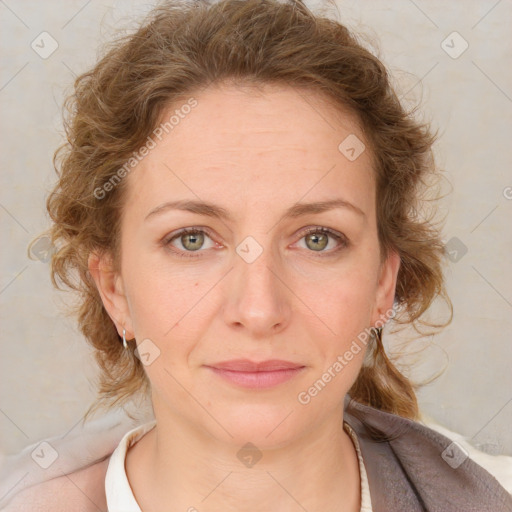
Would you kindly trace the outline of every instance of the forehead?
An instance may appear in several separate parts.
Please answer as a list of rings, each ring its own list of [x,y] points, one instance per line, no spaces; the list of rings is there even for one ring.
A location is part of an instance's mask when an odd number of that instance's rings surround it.
[[[243,208],[249,204],[285,203],[283,207],[300,200],[314,201],[342,197],[371,213],[373,209],[374,180],[369,150],[365,150],[355,159],[349,159],[344,152],[343,141],[359,141],[358,153],[366,143],[356,115],[336,107],[326,98],[307,90],[275,86],[255,88],[223,85],[210,88],[183,98],[167,108],[161,118],[160,138],[152,135],[155,145],[128,176],[128,200],[143,209],[154,207],[157,203],[179,199],[209,200]]]

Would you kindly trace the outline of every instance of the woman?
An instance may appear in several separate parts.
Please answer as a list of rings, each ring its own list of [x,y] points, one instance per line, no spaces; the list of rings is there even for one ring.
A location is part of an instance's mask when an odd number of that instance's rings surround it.
[[[95,349],[101,373],[100,400],[90,412],[150,394],[155,420],[127,432],[116,447],[73,473],[41,483],[14,497],[7,509],[149,511],[170,510],[389,511],[512,510],[512,498],[495,479],[446,438],[420,424],[413,385],[389,362],[382,345],[382,328],[389,320],[416,325],[436,297],[447,298],[442,273],[443,245],[436,227],[420,217],[420,187],[437,172],[431,157],[432,134],[403,109],[390,86],[385,69],[340,23],[312,15],[300,1],[225,0],[215,4],[173,3],[154,10],[137,32],[121,41],[89,72],[76,79],[75,94],[69,101],[68,143],[60,151],[60,179],[48,202],[56,251],[52,260],[52,276],[80,293],[78,320],[83,333]]]

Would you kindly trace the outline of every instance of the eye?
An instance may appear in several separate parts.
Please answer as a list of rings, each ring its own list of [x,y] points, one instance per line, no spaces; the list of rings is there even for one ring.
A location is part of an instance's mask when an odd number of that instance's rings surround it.
[[[308,228],[303,234],[301,240],[305,239],[306,248],[311,249],[312,252],[323,253],[320,255],[330,255],[339,251],[344,248],[348,247],[348,241],[344,235],[328,228],[316,226],[316,227]],[[338,243],[338,247],[328,251],[323,250],[329,245],[329,238],[333,239]]]
[[[167,237],[162,242],[165,247],[168,247],[179,256],[186,257],[198,257],[191,254],[183,254],[186,253],[201,252],[200,249],[204,248],[205,237],[211,240],[211,238],[208,234],[207,231],[201,228],[184,228],[178,232]],[[181,247],[177,246],[178,251],[170,247],[177,247],[173,243],[175,240]],[[205,248],[210,248],[214,246],[214,243],[210,247]]]
[[[193,228],[184,228],[174,233],[163,239],[162,243],[164,247],[168,248],[174,253],[181,257],[199,257],[199,254],[193,255],[194,252],[200,253],[202,249],[208,249],[214,247],[215,243],[209,234],[209,231],[203,228],[191,227]],[[344,235],[328,228],[318,226],[309,228],[302,232],[302,236],[300,240],[305,240],[306,248],[313,252],[319,253],[319,256],[327,256],[337,252],[349,246],[349,243]],[[338,247],[327,251],[325,249],[329,244],[329,239],[333,239],[338,243]],[[205,239],[210,239],[212,242],[209,247],[204,247]],[[179,245],[177,247],[174,242]]]

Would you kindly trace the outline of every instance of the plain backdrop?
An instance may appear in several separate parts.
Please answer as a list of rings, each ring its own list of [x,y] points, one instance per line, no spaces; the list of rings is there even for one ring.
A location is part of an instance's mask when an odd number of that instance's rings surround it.
[[[413,344],[411,351],[423,350],[404,363],[416,363],[406,373],[420,380],[444,369],[439,378],[419,391],[420,410],[445,426],[466,436],[475,447],[492,454],[512,454],[512,272],[511,268],[512,166],[512,39],[512,1],[446,1],[441,0],[341,1],[329,13],[365,36],[391,70],[405,102],[421,98],[424,115],[440,133],[436,151],[439,166],[445,169],[445,188],[451,192],[440,202],[439,210],[447,216],[443,236],[450,254],[446,268],[447,287],[454,306],[454,322],[437,336]],[[49,225],[44,203],[55,177],[51,160],[54,150],[62,142],[61,107],[64,95],[70,92],[74,77],[94,65],[101,44],[120,26],[131,26],[152,6],[148,2],[101,0],[44,1],[2,0],[0,4],[0,31],[3,49],[0,83],[0,102],[2,114],[0,212],[2,255],[0,282],[1,321],[0,394],[1,452],[10,454],[45,437],[69,431],[78,423],[95,396],[94,379],[96,371],[90,349],[77,330],[73,319],[64,316],[61,305],[72,299],[68,294],[52,290],[47,262],[27,258],[27,244]],[[407,331],[397,336],[385,333],[385,345],[391,350],[404,347]],[[433,317],[446,318],[446,311],[440,304]],[[314,10],[327,2],[306,2]]]

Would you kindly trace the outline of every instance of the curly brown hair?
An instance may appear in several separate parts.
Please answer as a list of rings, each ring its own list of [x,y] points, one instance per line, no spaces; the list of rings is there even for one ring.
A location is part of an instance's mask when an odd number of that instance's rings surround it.
[[[76,78],[73,94],[66,99],[64,116],[67,142],[55,151],[54,164],[59,180],[47,200],[47,209],[53,222],[48,232],[56,248],[51,263],[52,284],[60,290],[63,285],[78,292],[79,301],[74,310],[81,331],[94,349],[99,368],[98,397],[86,415],[99,408],[125,404],[139,395],[147,397],[151,387],[141,361],[122,346],[116,328],[103,305],[87,266],[91,251],[105,251],[113,256],[114,266],[119,260],[120,219],[126,180],[121,180],[117,186],[106,186],[155,129],[165,108],[194,91],[229,80],[239,84],[279,84],[322,93],[335,106],[347,107],[358,116],[370,145],[377,185],[376,205],[379,243],[383,260],[392,248],[401,256],[394,303],[402,308],[393,321],[403,325],[440,327],[450,324],[454,310],[445,288],[442,269],[444,250],[439,228],[419,214],[426,203],[422,196],[432,178],[440,175],[431,154],[435,136],[428,125],[415,120],[415,111],[404,109],[391,85],[386,68],[345,26],[328,17],[313,14],[300,0],[222,0],[216,3],[175,1],[157,5],[135,32],[111,42],[104,55],[91,70]],[[361,372],[348,394],[358,401],[411,419],[418,419],[415,385],[398,370],[385,353],[378,335]],[[424,314],[437,296],[444,298],[450,307],[450,318],[443,324],[423,321]],[[110,190],[99,199],[97,189]]]

